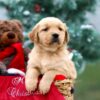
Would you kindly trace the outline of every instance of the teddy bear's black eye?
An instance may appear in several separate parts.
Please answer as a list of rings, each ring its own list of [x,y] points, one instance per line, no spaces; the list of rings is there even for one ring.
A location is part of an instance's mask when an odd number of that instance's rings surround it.
[[[42,29],[42,31],[48,31],[48,27],[45,27],[47,28]]]
[[[57,28],[61,31],[64,30],[60,27]]]

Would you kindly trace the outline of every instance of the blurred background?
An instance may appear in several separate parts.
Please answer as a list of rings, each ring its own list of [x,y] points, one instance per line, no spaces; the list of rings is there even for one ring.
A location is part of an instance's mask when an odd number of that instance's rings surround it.
[[[63,22],[67,24],[69,33],[70,35],[70,41],[68,45],[68,48],[71,53],[71,57],[74,62],[78,73],[78,77],[76,81],[75,91],[75,100],[100,100],[100,53],[100,0],[0,0],[0,20],[11,19],[19,19],[22,23],[24,27],[23,35],[25,36],[24,47],[33,47],[32,43],[30,41],[27,36],[28,33],[37,22],[43,18],[48,16],[52,16],[60,18]]]

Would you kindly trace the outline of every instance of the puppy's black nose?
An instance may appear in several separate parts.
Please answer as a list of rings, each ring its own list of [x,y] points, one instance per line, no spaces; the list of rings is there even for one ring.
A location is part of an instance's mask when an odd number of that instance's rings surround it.
[[[9,32],[7,35],[8,38],[10,39],[14,39],[15,38],[15,34],[13,32]]]
[[[52,34],[52,43],[59,42],[59,35],[57,33],[53,33],[55,34]]]
[[[52,38],[58,38],[59,35],[56,33],[55,32],[52,36],[54,37]]]

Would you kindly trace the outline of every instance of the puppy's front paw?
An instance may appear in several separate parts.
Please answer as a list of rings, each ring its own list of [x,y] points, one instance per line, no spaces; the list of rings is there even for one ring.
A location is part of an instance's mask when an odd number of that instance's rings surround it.
[[[45,94],[49,92],[51,84],[48,83],[50,82],[44,81],[41,80],[39,86],[39,90],[41,94]]]
[[[34,80],[30,79],[26,79],[25,82],[26,90],[30,93],[33,91],[35,91],[37,87],[37,84],[38,80],[32,79]]]

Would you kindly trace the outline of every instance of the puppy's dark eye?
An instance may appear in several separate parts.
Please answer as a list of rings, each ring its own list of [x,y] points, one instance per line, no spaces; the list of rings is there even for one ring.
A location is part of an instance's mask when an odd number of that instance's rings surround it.
[[[60,27],[57,28],[61,31],[64,30]]]
[[[43,31],[48,31],[48,28],[44,28],[44,29],[41,30]]]

